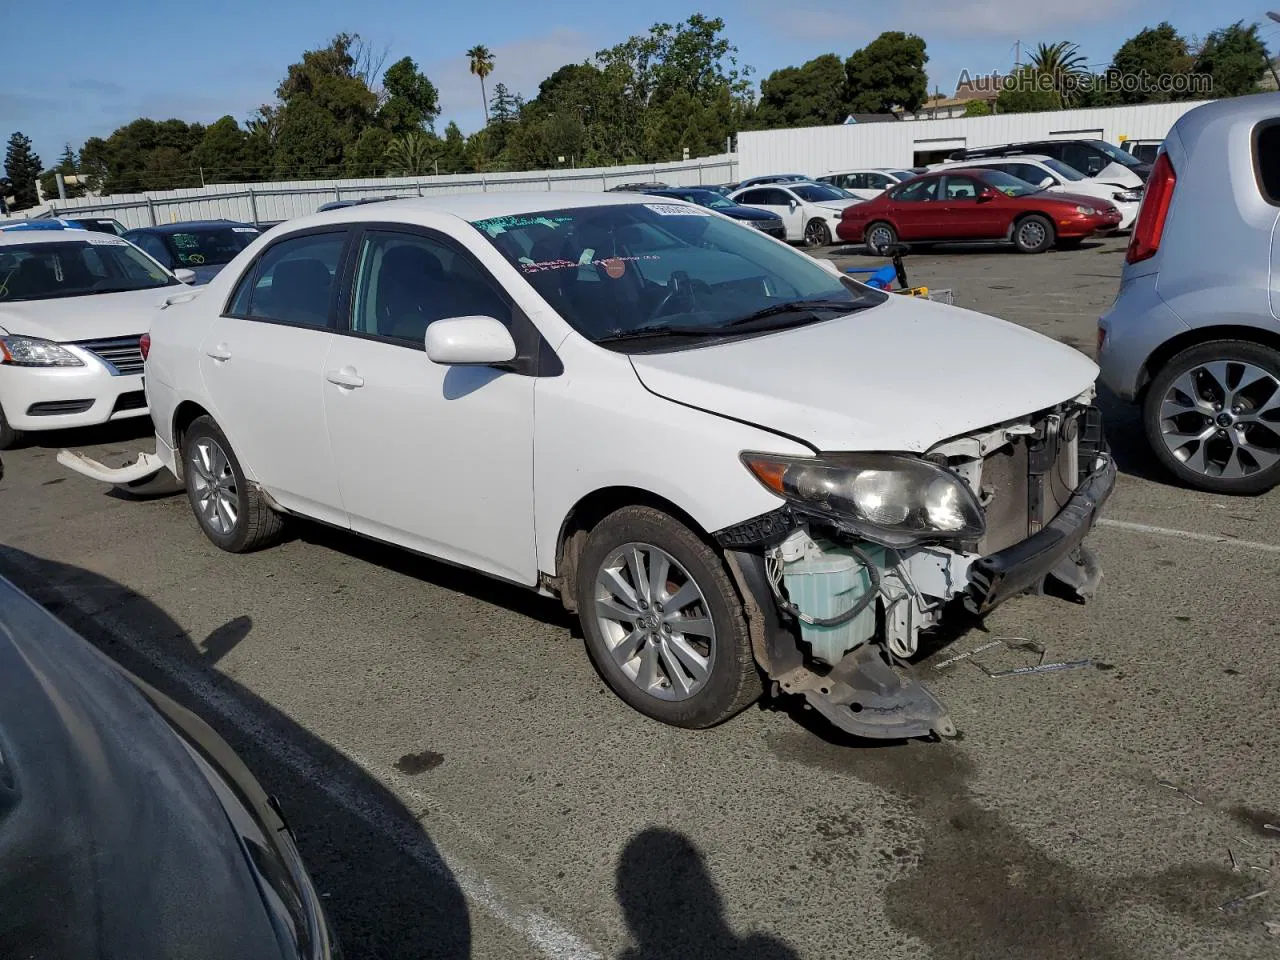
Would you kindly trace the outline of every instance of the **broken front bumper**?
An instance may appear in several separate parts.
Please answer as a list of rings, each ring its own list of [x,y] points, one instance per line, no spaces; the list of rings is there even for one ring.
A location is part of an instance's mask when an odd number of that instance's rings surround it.
[[[981,558],[971,563],[964,601],[971,613],[983,614],[1005,600],[1034,588],[1051,575],[1073,588],[1084,598],[1090,596],[1100,575],[1082,548],[1082,542],[1093,527],[1100,511],[1114,488],[1118,470],[1109,453],[1100,453],[1090,474],[1051,520],[1037,533],[1005,549]]]

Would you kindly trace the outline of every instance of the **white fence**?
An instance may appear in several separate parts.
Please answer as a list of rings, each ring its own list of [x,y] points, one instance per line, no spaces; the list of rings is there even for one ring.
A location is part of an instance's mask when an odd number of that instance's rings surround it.
[[[738,140],[739,177],[743,178],[774,173],[797,173],[816,176],[835,170],[865,167],[906,167],[940,161],[953,150],[1041,139],[1092,138],[1118,143],[1123,139],[1163,139],[1176,120],[1200,101],[1098,109],[996,115],[983,117],[872,123],[739,133]]]
[[[170,222],[203,219],[226,219],[263,224],[275,223],[314,212],[321,204],[335,200],[388,196],[412,196],[509,191],[554,191],[595,192],[635,181],[658,181],[684,186],[733,182],[738,178],[736,154],[727,154],[679,162],[584,169],[563,169],[532,172],[212,185],[208,187],[50,202],[50,215],[114,217],[130,228]]]

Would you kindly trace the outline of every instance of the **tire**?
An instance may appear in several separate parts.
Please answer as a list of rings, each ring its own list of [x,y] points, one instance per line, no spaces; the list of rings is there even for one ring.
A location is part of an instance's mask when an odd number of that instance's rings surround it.
[[[1032,214],[1024,217],[1015,223],[1012,236],[1014,244],[1019,252],[1027,254],[1041,254],[1055,243],[1055,233],[1052,223],[1045,217],[1039,214]]]
[[[224,434],[212,418],[203,416],[193,421],[184,434],[182,448],[184,481],[193,512],[202,531],[220,549],[233,553],[247,553],[270,546],[281,540],[283,518],[268,506],[255,487],[247,483],[242,469]],[[221,496],[208,497],[211,485]],[[225,510],[225,505],[231,505],[232,511]],[[212,502],[214,507],[201,506]]]
[[[588,653],[603,679],[624,702],[648,717],[679,727],[701,729],[724,722],[758,699],[764,689],[755,663],[741,601],[719,556],[692,531],[666,513],[650,507],[629,506],[608,515],[589,534],[577,568],[576,597]],[[660,577],[658,593],[668,609],[645,601],[656,594],[647,588],[648,579],[664,559],[670,566]],[[632,550],[639,554],[640,578],[633,575]],[[675,611],[668,605],[680,595],[690,597]],[[693,668],[699,660],[706,668],[701,682]],[[633,588],[638,578],[645,587],[638,594]],[[631,656],[617,652],[625,645]],[[698,628],[680,631],[682,624]],[[668,620],[668,631],[658,624]]]
[[[1280,484],[1280,350],[1250,342],[1225,340],[1205,343],[1180,352],[1158,371],[1147,390],[1143,404],[1143,423],[1148,442],[1161,464],[1181,482],[1194,488],[1222,494],[1247,495],[1262,493]]]
[[[830,228],[821,218],[813,218],[806,224],[804,232],[804,240],[807,247],[813,248],[832,245],[832,238]]]
[[[885,255],[884,250],[898,242],[898,235],[895,228],[889,223],[882,221],[877,221],[868,225],[864,233],[865,245],[868,251],[875,255]]]
[[[0,406],[0,450],[7,450],[13,448],[22,442],[25,436],[23,432],[15,429],[10,426],[4,414],[3,408]]]

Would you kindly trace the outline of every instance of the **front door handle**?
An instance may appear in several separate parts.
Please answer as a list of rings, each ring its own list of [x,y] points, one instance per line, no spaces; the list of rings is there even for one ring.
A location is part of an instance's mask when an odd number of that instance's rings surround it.
[[[217,362],[224,362],[230,359],[232,355],[229,349],[225,343],[220,343],[206,351],[206,355]]]
[[[339,370],[331,370],[326,373],[326,379],[331,383],[343,388],[352,389],[362,387],[365,383],[364,379],[358,375],[353,367],[345,366]]]

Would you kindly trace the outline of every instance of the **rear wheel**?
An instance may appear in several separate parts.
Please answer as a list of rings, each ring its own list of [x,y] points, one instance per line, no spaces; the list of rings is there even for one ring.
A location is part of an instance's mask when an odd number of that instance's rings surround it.
[[[1227,494],[1258,494],[1280,484],[1280,350],[1244,341],[1218,341],[1195,346],[1176,355],[1153,379],[1144,401],[1143,418],[1147,437],[1158,459],[1181,481],[1198,489]]]
[[[647,716],[675,726],[704,729],[730,718],[759,697],[763,688],[754,660],[741,602],[718,555],[685,525],[655,508],[635,506],[620,509],[600,522],[589,534],[579,565],[576,587],[578,609],[589,655],[606,682],[623,701]]]
[[[183,440],[183,473],[189,500],[202,531],[218,547],[229,552],[244,553],[264,548],[279,541],[283,526],[282,517],[268,506],[255,487],[248,483],[226,437],[212,418],[202,415],[187,428]]]
[[[2,407],[0,407],[0,450],[10,449],[20,443],[24,437],[23,433],[11,427],[5,415]]]
[[[1054,229],[1050,221],[1042,215],[1033,214],[1023,218],[1014,226],[1013,239],[1015,247],[1022,253],[1037,254],[1047,250],[1055,241]]]
[[[875,255],[887,255],[887,249],[898,243],[898,236],[896,230],[891,224],[884,222],[874,222],[867,227],[865,234],[865,241],[868,251]]]
[[[833,241],[828,225],[821,218],[814,218],[805,225],[804,237],[806,246],[811,247],[829,246]]]

